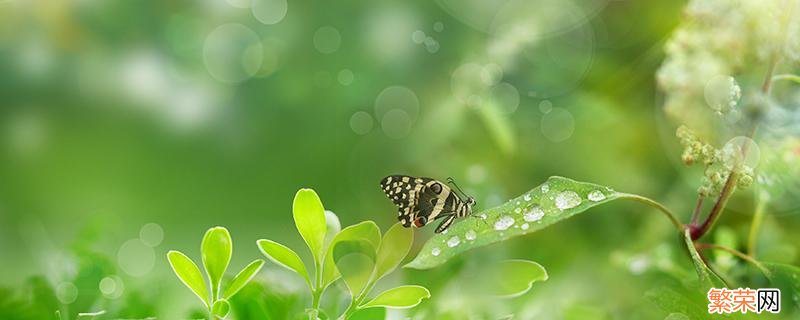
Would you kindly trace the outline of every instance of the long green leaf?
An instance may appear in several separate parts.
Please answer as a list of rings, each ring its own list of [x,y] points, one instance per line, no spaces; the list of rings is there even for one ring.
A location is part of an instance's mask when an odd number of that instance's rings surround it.
[[[167,255],[168,260],[171,267],[174,272],[184,285],[185,285],[200,299],[207,308],[209,303],[208,300],[209,298],[208,289],[206,285],[201,272],[196,264],[184,254],[178,251],[169,251]]]
[[[338,271],[334,260],[333,249],[336,243],[351,240],[364,240],[370,243],[375,248],[380,247],[381,237],[380,230],[374,222],[370,221],[366,221],[346,227],[334,237],[329,245],[323,264],[323,272],[322,276],[323,282],[322,288],[326,287],[332,283],[340,277],[340,273]]]
[[[374,281],[378,280],[395,269],[407,255],[413,242],[413,229],[403,227],[400,223],[396,223],[385,234],[380,244],[377,255]]]
[[[430,292],[425,287],[414,285],[406,285],[393,288],[385,291],[379,294],[372,300],[358,307],[362,309],[376,307],[384,307],[398,309],[410,308],[415,306],[422,302],[423,299],[430,298]]]
[[[684,242],[691,256],[700,283],[705,290],[712,288],[722,288],[726,287],[725,282],[721,279],[711,270],[708,267],[702,259],[697,251],[691,238],[690,230],[688,228],[684,230]]]
[[[350,240],[346,241],[337,242],[334,247],[333,259],[350,293],[352,298],[358,297],[368,285],[374,270],[376,250],[369,241],[362,240]]]
[[[203,264],[207,274],[211,283],[212,293],[213,298],[217,298],[219,294],[220,283],[229,264],[232,254],[232,239],[227,229],[223,227],[214,227],[207,231],[201,243],[201,251]]]
[[[505,260],[491,267],[485,278],[489,282],[484,285],[492,295],[502,297],[515,297],[523,294],[530,290],[535,282],[544,281],[548,279],[548,275],[545,269],[538,263],[532,261],[515,259],[513,260]]]
[[[551,177],[542,185],[500,206],[477,213],[450,227],[447,233],[438,234],[428,240],[416,258],[404,267],[408,268],[423,269],[432,268],[465,251],[534,232],[583,212],[595,206],[626,196],[607,187],[573,180],[561,177]]]
[[[296,194],[293,203],[293,215],[296,227],[301,236],[308,246],[316,262],[321,262],[323,254],[322,250],[324,245],[324,240],[326,235],[327,227],[324,208],[320,199],[315,191],[311,189],[301,189]]]
[[[298,254],[291,249],[279,243],[265,239],[261,239],[257,241],[257,245],[263,254],[272,261],[281,266],[295,272],[302,277],[310,288],[313,288],[305,265],[302,261]]]
[[[235,276],[227,286],[224,292],[223,298],[228,299],[231,297],[244,287],[256,274],[262,267],[264,263],[264,260],[258,259],[248,265]]]
[[[782,309],[782,313],[788,313],[796,316],[800,314],[800,267],[792,265],[768,262],[762,262],[762,264],[768,271],[767,276],[770,282],[770,285],[781,290]],[[797,319],[798,318],[789,316],[789,318]],[[793,304],[794,308],[790,308]]]

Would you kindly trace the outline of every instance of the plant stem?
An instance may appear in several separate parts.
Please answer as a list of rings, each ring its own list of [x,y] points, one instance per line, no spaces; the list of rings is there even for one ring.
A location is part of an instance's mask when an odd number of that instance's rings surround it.
[[[731,171],[719,196],[707,218],[699,228],[692,224],[691,232],[692,240],[696,240],[700,238],[708,232],[719,217],[735,188],[739,173],[738,171],[740,164],[737,164]],[[778,49],[772,57],[768,67],[767,73],[762,84],[761,90],[763,94],[768,95],[770,91],[774,73],[778,59]],[[746,157],[750,144],[748,140],[742,145],[741,156],[743,160]],[[755,134],[758,124],[754,123],[748,138],[752,138]]]
[[[705,198],[705,196],[701,195],[698,198],[698,200],[694,210],[693,213],[690,224],[691,226],[695,226],[699,217],[701,210],[702,212],[702,208]]]
[[[799,84],[800,84],[800,76],[792,74],[779,74],[781,75],[776,75],[772,77],[772,81],[782,80],[786,80],[795,82]]]
[[[735,184],[738,179],[738,170],[732,169],[728,176],[717,200],[711,210],[708,216],[703,223],[703,224],[698,227],[694,226],[691,229],[691,239],[696,240],[706,234],[718,219],[726,204],[735,189]],[[743,148],[743,154],[744,152],[744,146]]]
[[[740,258],[741,259],[752,264],[760,270],[763,274],[767,276],[771,275],[771,272],[759,262],[752,257],[735,249],[720,245],[711,243],[697,243],[695,247],[698,251],[708,249],[712,249],[725,251]]]
[[[649,198],[633,194],[624,193],[620,193],[618,198],[629,199],[634,200],[648,205],[657,209],[665,215],[671,222],[675,226],[678,231],[683,231],[684,226],[676,216],[670,210],[660,203]]]
[[[764,219],[765,211],[767,202],[766,197],[762,195],[758,197],[757,203],[755,211],[749,232],[748,241],[747,252],[749,256],[755,257],[756,243],[757,243],[760,227]]]

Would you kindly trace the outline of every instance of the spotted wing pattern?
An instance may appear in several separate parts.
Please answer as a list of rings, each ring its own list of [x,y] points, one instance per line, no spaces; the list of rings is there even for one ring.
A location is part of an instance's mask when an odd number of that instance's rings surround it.
[[[406,227],[410,227],[416,218],[419,211],[418,202],[420,194],[424,191],[426,182],[432,180],[425,178],[418,178],[402,175],[390,175],[381,180],[380,187],[387,196],[398,208],[398,220]]]

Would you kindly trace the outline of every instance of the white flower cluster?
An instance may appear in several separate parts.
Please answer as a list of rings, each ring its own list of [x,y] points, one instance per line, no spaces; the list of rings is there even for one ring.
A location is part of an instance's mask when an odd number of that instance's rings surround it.
[[[800,0],[691,0],[685,11],[685,22],[680,25],[666,45],[666,59],[657,74],[658,85],[665,94],[665,111],[672,121],[689,126],[703,136],[711,136],[720,126],[716,123],[734,122],[740,120],[741,112],[737,106],[743,91],[735,79],[746,81],[745,94],[758,91],[771,60],[777,55],[795,59],[800,58],[800,22],[797,18],[800,14]],[[794,13],[786,6],[795,7]]]
[[[768,75],[777,73],[798,74],[798,62],[800,58],[800,0],[690,0],[685,10],[685,20],[676,30],[665,46],[666,57],[657,74],[657,84],[664,94],[664,108],[669,119],[679,126],[677,135],[684,148],[682,159],[687,165],[700,162],[706,169],[699,193],[706,195],[717,194],[732,170],[738,171],[737,185],[744,188],[752,183],[757,162],[724,161],[740,153],[713,146],[732,138],[731,134],[748,134],[755,121],[761,122],[762,132],[773,131],[759,139],[767,146],[788,145],[777,141],[788,140],[797,141],[797,133],[774,134],[776,128],[787,126],[770,122],[795,118],[800,119],[800,101],[790,98],[799,91],[800,87],[763,92],[762,85]],[[781,150],[763,150],[767,153],[786,153]],[[790,161],[800,164],[800,158],[794,157]],[[757,146],[755,141],[749,140],[746,144]],[[778,63],[775,70],[770,69],[774,62]],[[775,170],[767,169],[762,174]],[[797,154],[796,148],[791,154]]]

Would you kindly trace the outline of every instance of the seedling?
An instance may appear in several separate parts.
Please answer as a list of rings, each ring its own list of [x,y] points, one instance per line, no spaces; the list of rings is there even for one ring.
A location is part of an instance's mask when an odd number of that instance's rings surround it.
[[[167,257],[171,267],[180,280],[201,300],[213,319],[224,319],[230,311],[230,305],[228,300],[247,284],[263,266],[264,260],[256,259],[239,272],[226,286],[224,292],[221,285],[222,279],[228,267],[233,251],[232,239],[227,229],[223,227],[213,227],[206,232],[201,243],[201,252],[203,264],[207,278],[203,277],[199,268],[191,259],[181,252],[175,250],[168,252]]]
[[[367,301],[370,291],[378,280],[395,270],[409,252],[413,239],[413,231],[396,224],[387,231],[386,235],[382,238],[378,227],[373,221],[366,221],[347,227],[340,231],[338,219],[334,214],[326,213],[318,195],[312,189],[301,189],[296,194],[293,204],[293,215],[297,229],[311,252],[313,259],[314,273],[311,277],[306,266],[295,251],[272,240],[262,239],[257,241],[257,245],[265,256],[279,265],[300,275],[306,283],[312,298],[308,319],[318,319],[321,315],[320,300],[326,289],[338,279],[342,278],[348,289],[351,299],[350,305],[338,319],[347,319],[358,310],[377,307],[396,308],[410,308],[419,304],[422,300],[430,297],[429,291],[425,287],[408,285],[390,289]]]

